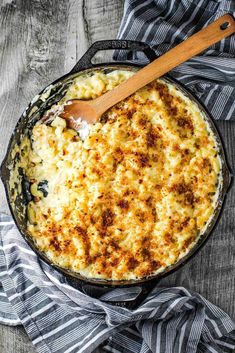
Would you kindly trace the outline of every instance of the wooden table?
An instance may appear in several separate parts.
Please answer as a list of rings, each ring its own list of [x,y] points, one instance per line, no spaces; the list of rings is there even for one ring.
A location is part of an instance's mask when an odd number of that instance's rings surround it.
[[[21,113],[35,94],[52,81],[68,72],[91,44],[97,40],[115,38],[119,27],[123,9],[123,0],[117,0],[25,0],[0,0],[0,75],[1,79],[0,90],[0,140],[1,144],[0,159],[4,156],[10,135]],[[223,215],[216,230],[205,246],[196,257],[183,268],[160,282],[161,285],[171,285],[182,286],[198,292],[225,310],[234,317],[235,312],[235,188],[234,186],[229,193]],[[0,325],[0,352],[13,353],[30,353],[35,351],[22,327],[13,328]],[[218,122],[219,129],[224,139],[231,167],[235,170],[235,123]],[[2,185],[0,185],[0,211],[9,212],[6,202]],[[104,53],[99,53],[95,60],[99,61],[104,57]],[[105,58],[107,62],[107,52]]]

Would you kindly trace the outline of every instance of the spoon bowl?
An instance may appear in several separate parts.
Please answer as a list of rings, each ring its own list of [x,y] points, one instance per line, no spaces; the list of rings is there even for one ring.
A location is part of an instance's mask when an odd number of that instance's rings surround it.
[[[84,120],[88,123],[92,124],[99,120],[100,116],[96,109],[95,108],[94,101],[84,101],[75,99],[67,102],[68,103],[64,106],[64,110],[60,115],[61,117],[67,120],[68,125],[76,130],[80,129],[79,128],[79,124],[77,122],[77,121]]]

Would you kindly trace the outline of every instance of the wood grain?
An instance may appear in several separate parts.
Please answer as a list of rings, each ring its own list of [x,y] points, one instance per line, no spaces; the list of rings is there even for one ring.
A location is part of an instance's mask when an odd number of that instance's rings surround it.
[[[0,160],[4,156],[8,141],[12,131],[21,113],[33,96],[39,92],[42,88],[58,77],[69,71],[91,43],[97,40],[115,38],[117,33],[121,18],[123,5],[122,0],[15,0],[0,0],[0,75],[1,79],[0,92]],[[193,260],[176,273],[162,280],[159,285],[170,286],[174,285],[187,287],[198,292],[227,311],[230,315],[235,316],[235,285],[234,281],[235,263],[235,187],[233,186],[228,195],[225,210],[217,228],[205,246]],[[13,328],[0,325],[0,352],[13,353],[32,353],[36,351],[22,328]],[[235,123],[219,122],[218,125],[225,142],[231,167],[235,170]],[[9,212],[3,191],[2,184],[0,184],[0,211]],[[111,53],[99,52],[94,59],[99,62],[107,60]]]

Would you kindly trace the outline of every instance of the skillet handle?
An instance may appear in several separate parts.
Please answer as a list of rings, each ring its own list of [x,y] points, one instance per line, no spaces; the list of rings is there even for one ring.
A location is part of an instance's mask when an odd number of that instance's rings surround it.
[[[152,280],[141,285],[141,291],[137,296],[136,298],[130,301],[117,301],[113,302],[105,301],[108,303],[112,305],[126,308],[132,310],[136,309],[146,298],[152,290],[157,284],[158,281],[154,280]]]
[[[87,51],[76,64],[70,72],[70,74],[79,72],[80,71],[86,69],[91,68],[94,66],[91,61],[94,56],[98,51],[103,50],[111,50],[116,49],[134,51],[140,51],[144,53],[150,62],[154,60],[157,57],[153,49],[147,44],[143,42],[128,40],[101,40],[103,41],[98,41],[92,44],[90,48]]]
[[[148,295],[155,286],[157,285],[158,281],[154,280],[152,280],[142,284],[137,285],[141,289],[139,294],[137,295],[135,299],[129,300],[117,301],[119,300],[112,301],[106,300],[104,299],[105,302],[111,305],[116,306],[123,307],[129,309],[136,309],[141,303]],[[91,296],[100,297],[102,295],[106,294],[115,288],[113,288],[101,286],[97,286],[93,284],[92,285],[88,284],[83,284],[81,283],[79,287],[79,288],[83,293],[88,295]]]

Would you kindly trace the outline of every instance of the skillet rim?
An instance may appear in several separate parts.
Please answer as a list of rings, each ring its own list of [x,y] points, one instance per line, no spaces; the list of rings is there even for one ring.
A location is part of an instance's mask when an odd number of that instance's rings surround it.
[[[153,281],[157,281],[181,268],[191,259],[196,255],[212,234],[218,224],[219,220],[222,215],[225,204],[227,194],[233,178],[231,170],[229,167],[225,150],[223,140],[215,123],[210,112],[207,109],[194,94],[180,82],[167,74],[162,77],[163,79],[175,85],[194,102],[198,105],[215,136],[218,144],[220,157],[222,164],[222,186],[216,207],[212,218],[204,233],[200,237],[192,247],[181,259],[165,269],[165,271],[135,280],[109,280],[88,278],[84,277],[78,273],[60,267],[53,263],[43,252],[38,249],[32,240],[21,228],[17,220],[11,204],[7,184],[6,170],[7,166],[7,160],[11,152],[14,138],[17,134],[19,126],[23,123],[23,119],[27,118],[27,107],[26,110],[26,117],[23,112],[12,133],[5,156],[2,162],[0,169],[1,178],[3,183],[9,208],[14,221],[19,231],[24,239],[30,247],[39,257],[42,260],[57,271],[64,275],[69,279],[74,280],[83,284],[87,284],[99,287],[114,288],[133,287],[131,286],[145,285]],[[141,65],[133,63],[121,62],[116,63],[112,63],[92,64],[92,67],[81,70],[75,73],[69,73],[64,75],[48,85],[39,93],[39,97],[49,86],[53,86],[64,80],[72,78],[82,74],[100,69],[125,69],[133,71],[135,69],[141,68]]]

